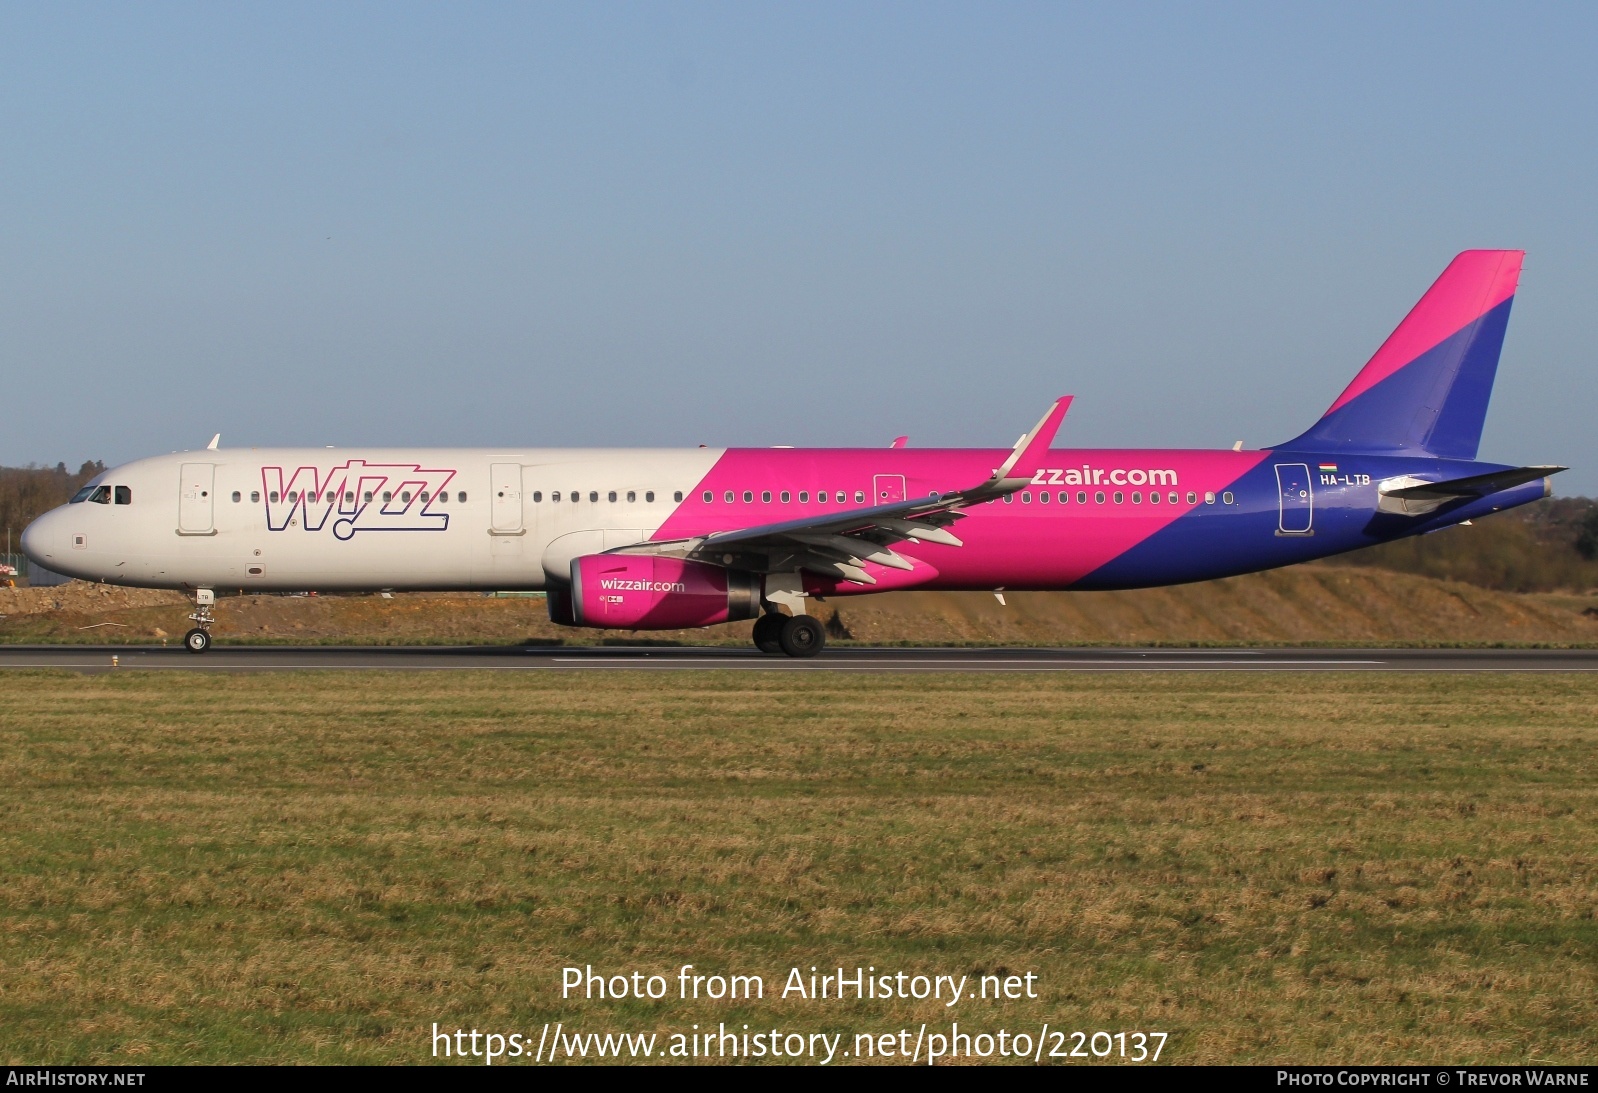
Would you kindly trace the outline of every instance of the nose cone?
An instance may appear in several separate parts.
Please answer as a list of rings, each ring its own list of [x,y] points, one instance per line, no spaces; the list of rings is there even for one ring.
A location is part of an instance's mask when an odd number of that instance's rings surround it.
[[[32,563],[55,572],[62,572],[67,556],[66,514],[63,506],[39,516],[23,531],[20,541],[21,550]]]

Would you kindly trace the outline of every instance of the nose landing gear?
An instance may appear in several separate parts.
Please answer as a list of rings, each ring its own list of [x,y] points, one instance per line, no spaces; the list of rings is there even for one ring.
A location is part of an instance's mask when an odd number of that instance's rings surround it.
[[[754,643],[762,652],[773,655],[779,653],[792,657],[804,658],[816,656],[825,645],[825,631],[819,622],[807,615],[786,616],[776,613],[763,614],[756,622],[753,631]]]
[[[185,634],[184,645],[191,653],[200,654],[205,652],[211,647],[212,641],[209,631],[215,621],[214,612],[215,595],[213,589],[197,589],[195,593],[196,610],[187,617],[198,625]]]

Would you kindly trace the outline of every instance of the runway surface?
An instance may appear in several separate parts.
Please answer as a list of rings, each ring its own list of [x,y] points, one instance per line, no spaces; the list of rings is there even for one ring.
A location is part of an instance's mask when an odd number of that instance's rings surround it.
[[[766,656],[752,649],[626,646],[578,647],[229,647],[219,645],[199,656],[178,647],[105,646],[0,646],[0,669],[53,668],[90,672],[118,670],[249,671],[318,670],[660,670],[715,669],[781,671],[961,672],[1214,671],[1598,672],[1598,649],[1206,649],[861,648],[831,649],[808,661]]]

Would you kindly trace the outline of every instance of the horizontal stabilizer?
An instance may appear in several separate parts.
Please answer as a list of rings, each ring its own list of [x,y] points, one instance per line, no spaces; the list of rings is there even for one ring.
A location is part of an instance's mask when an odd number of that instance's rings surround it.
[[[1484,496],[1550,476],[1569,468],[1558,466],[1530,466],[1481,475],[1432,483],[1420,483],[1381,489],[1382,495],[1417,500],[1442,500]]]
[[[1530,466],[1438,482],[1431,482],[1409,475],[1387,480],[1378,484],[1378,509],[1383,512],[1407,516],[1427,515],[1450,502],[1482,497],[1551,476],[1567,468],[1560,466]]]

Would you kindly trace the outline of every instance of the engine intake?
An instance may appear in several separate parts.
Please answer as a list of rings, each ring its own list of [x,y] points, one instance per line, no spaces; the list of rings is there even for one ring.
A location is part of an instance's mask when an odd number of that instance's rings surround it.
[[[578,557],[571,564],[570,616],[573,624],[595,628],[646,629],[679,629],[756,618],[761,612],[761,578],[757,575],[698,562],[638,555],[601,554]]]

